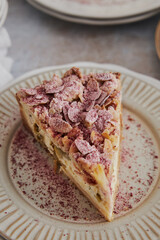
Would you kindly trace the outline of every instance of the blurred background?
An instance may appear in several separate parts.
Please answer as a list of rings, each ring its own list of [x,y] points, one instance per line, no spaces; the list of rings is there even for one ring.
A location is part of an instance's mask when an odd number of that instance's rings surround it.
[[[9,8],[6,20],[3,26],[7,31],[10,37],[10,44],[8,54],[12,59],[13,63],[11,72],[14,78],[19,76],[27,71],[37,68],[54,65],[69,63],[77,61],[89,61],[101,63],[110,63],[117,64],[138,72],[160,79],[160,63],[156,53],[155,44],[155,31],[159,20],[160,0],[159,3],[159,8],[156,8],[156,15],[140,21],[132,23],[127,23],[120,25],[107,25],[101,26],[99,22],[98,25],[93,25],[79,24],[58,19],[43,12],[30,5],[26,0],[9,0],[8,2]],[[115,22],[118,23],[119,19]]]

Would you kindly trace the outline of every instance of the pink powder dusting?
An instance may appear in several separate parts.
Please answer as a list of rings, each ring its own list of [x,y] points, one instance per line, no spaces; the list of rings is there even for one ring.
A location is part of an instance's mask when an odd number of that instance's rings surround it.
[[[158,167],[157,160],[157,156],[155,151],[154,144],[152,139],[141,123],[138,123],[137,119],[133,116],[132,116],[125,111],[124,112],[123,118],[124,122],[124,127],[123,136],[124,138],[122,142],[121,163],[119,176],[120,182],[119,189],[115,205],[114,213],[118,215],[123,215],[126,211],[131,209],[136,206],[136,204],[143,200],[147,193],[150,189],[157,171]]]
[[[12,142],[10,154],[9,165],[13,182],[20,192],[35,206],[48,215],[68,221],[83,222],[101,222],[105,220],[92,205],[70,181],[69,179],[62,174],[54,174],[52,166],[52,161],[48,153],[40,147],[38,143],[34,139],[23,127],[21,127],[16,133]],[[124,109],[124,136],[121,159],[120,174],[120,184],[114,211],[117,216],[124,214],[129,210],[135,207],[137,203],[142,202],[147,193],[153,185],[153,181],[157,171],[158,171],[157,162],[158,158],[152,139],[141,124]],[[141,142],[141,146],[135,143],[140,140]],[[141,159],[146,159],[145,162]]]
[[[28,134],[24,128],[20,127],[16,134],[11,147],[10,163],[13,181],[20,191],[22,193],[38,207],[46,213],[52,216],[60,218],[67,219],[73,221],[89,221],[93,219],[101,222],[102,218],[98,212],[87,199],[86,200],[76,187],[71,183],[69,179],[62,174],[55,174],[53,170],[50,157],[48,153],[44,150],[39,148],[39,145],[30,134]],[[84,202],[82,207],[81,202]]]

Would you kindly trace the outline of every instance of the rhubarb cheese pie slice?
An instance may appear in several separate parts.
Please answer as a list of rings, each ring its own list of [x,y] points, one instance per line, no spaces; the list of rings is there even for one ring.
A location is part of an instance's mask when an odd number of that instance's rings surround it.
[[[65,73],[62,78],[54,74],[50,81],[45,81],[40,85],[32,89],[21,89],[16,95],[23,121],[26,127],[32,132],[34,136],[53,156],[56,152],[62,170],[76,185],[109,222],[113,219],[113,213],[118,183],[119,157],[121,137],[121,94],[120,73],[92,73],[83,76],[78,68],[73,67]]]

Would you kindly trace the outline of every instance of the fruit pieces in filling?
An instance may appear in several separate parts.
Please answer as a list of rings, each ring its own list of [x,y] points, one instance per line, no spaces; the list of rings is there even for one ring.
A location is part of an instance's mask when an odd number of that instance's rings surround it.
[[[89,167],[93,167],[95,163],[99,163],[103,165],[107,176],[109,167],[111,163],[112,155],[117,146],[115,145],[116,140],[120,133],[117,129],[118,119],[116,110],[118,106],[120,97],[119,80],[119,73],[98,73],[86,75],[83,76],[78,68],[73,67],[73,68],[66,72],[62,78],[54,74],[50,81],[44,81],[41,85],[37,86],[33,89],[21,89],[20,94],[22,101],[27,104],[38,117],[43,127],[52,131],[53,138],[56,139],[59,145],[64,152],[69,153],[69,156],[78,164],[84,165]]]

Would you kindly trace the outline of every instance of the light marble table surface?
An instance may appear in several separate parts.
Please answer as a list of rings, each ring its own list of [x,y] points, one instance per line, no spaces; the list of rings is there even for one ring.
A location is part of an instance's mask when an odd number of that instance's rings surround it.
[[[56,65],[80,61],[91,61],[101,63],[110,63],[117,64],[138,72],[160,79],[160,62],[156,54],[154,42],[154,37],[156,25],[160,17],[158,15],[146,20],[140,22],[117,26],[89,26],[66,22],[47,15],[32,7],[24,0],[9,0],[9,11],[5,26],[9,33],[12,41],[12,46],[9,51],[9,55],[13,58],[14,62],[12,73],[14,77],[19,76],[27,71],[46,66]]]

